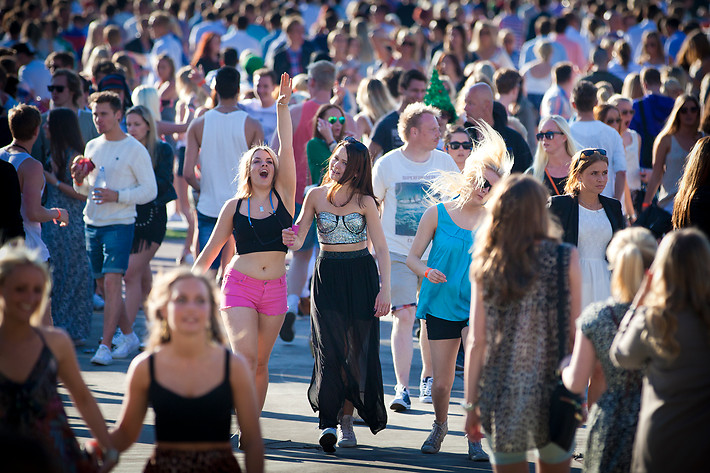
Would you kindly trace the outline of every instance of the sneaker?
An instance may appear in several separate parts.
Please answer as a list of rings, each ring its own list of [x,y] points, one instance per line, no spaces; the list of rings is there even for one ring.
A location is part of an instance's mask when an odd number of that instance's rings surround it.
[[[123,341],[112,353],[112,357],[117,359],[121,359],[126,358],[133,352],[138,350],[140,346],[140,341],[134,331],[131,334],[123,336]]]
[[[287,300],[288,302],[288,307],[285,318],[279,333],[280,338],[285,342],[289,342],[293,341],[295,334],[293,326],[298,312],[298,305],[300,298],[295,295],[289,295]]]
[[[482,445],[480,441],[476,442],[471,442],[473,441],[468,440],[468,456],[469,460],[475,461],[488,462],[489,458],[488,454],[483,450]]]
[[[343,415],[339,426],[337,430],[337,440],[338,438],[337,447],[349,448],[356,447],[357,443],[355,435],[353,428],[353,416],[349,415]]]
[[[397,412],[402,412],[411,408],[411,403],[409,393],[407,388],[400,384],[395,385],[395,396],[391,403],[389,407],[393,410]]]
[[[105,304],[103,298],[97,294],[95,292],[93,295],[93,310],[95,311],[99,311],[103,310]]]
[[[433,377],[426,377],[420,381],[419,398],[420,402],[430,404],[432,403],[432,398],[431,394],[433,381]]]
[[[432,425],[432,429],[428,437],[421,447],[421,452],[427,454],[434,454],[439,452],[444,438],[448,432],[448,426],[446,421],[442,424],[435,422]]]
[[[110,350],[105,344],[100,344],[94,356],[92,357],[91,362],[93,364],[106,366],[111,364],[113,361],[112,355]]]
[[[112,347],[116,347],[120,346],[123,342],[124,336],[120,328],[121,327],[117,327],[116,331],[112,339]]]
[[[337,433],[336,428],[329,428],[323,429],[320,435],[319,442],[325,453],[335,453],[335,445],[337,441]]]

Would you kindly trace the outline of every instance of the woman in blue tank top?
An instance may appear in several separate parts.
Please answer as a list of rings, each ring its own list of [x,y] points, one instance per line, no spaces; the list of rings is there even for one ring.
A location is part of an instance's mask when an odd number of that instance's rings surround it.
[[[462,173],[443,173],[432,182],[428,191],[431,199],[438,203],[426,210],[421,220],[406,262],[407,266],[416,274],[424,278],[419,294],[416,317],[426,320],[426,335],[429,341],[433,375],[431,394],[435,415],[435,421],[431,432],[421,448],[422,453],[437,454],[448,429],[447,418],[450,395],[455,375],[456,358],[461,341],[467,336],[471,293],[469,270],[471,262],[471,250],[475,233],[487,212],[484,206],[491,188],[500,178],[509,174],[512,162],[502,138],[486,124],[480,124],[479,134],[482,138],[467,159]],[[476,460],[488,460],[479,442],[469,442],[469,458]],[[427,262],[422,261],[422,255],[431,242],[432,246]]]

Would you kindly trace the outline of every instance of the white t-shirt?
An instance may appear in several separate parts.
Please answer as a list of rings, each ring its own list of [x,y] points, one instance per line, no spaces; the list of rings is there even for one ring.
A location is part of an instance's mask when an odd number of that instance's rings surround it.
[[[602,195],[613,198],[616,172],[626,172],[626,157],[622,139],[620,134],[613,128],[599,121],[595,120],[593,121],[577,121],[570,124],[570,127],[572,135],[582,149],[587,148],[598,148],[606,150],[609,163],[608,170],[608,181]]]
[[[382,224],[389,251],[398,254],[407,256],[423,214],[430,205],[426,197],[428,182],[432,180],[442,171],[460,172],[452,157],[440,150],[433,150],[428,160],[424,162],[415,162],[406,157],[399,147],[378,159],[373,168],[373,186],[375,195],[382,205]],[[427,260],[429,248],[421,258]]]
[[[263,108],[259,99],[248,99],[240,102],[240,104],[250,117],[256,120],[261,124],[264,134],[264,140],[265,144],[270,145],[274,142],[274,134],[277,127],[277,104],[275,103],[270,107]]]
[[[49,92],[47,87],[50,85],[52,76],[50,72],[46,68],[41,60],[37,59],[33,59],[31,62],[19,69],[19,77],[20,86],[24,86],[29,91],[33,93],[33,98],[37,96],[41,97],[43,100],[47,99],[51,99],[51,93]]]

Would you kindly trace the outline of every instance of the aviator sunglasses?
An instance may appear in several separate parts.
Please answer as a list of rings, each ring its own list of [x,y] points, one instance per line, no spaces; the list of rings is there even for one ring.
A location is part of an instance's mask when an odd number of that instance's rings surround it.
[[[462,142],[453,141],[448,144],[448,147],[454,150],[459,150],[457,149],[462,148],[465,150],[471,150],[473,147],[473,143],[469,141],[463,142]]]
[[[563,135],[564,133],[557,131],[548,131],[546,132],[541,132],[536,134],[536,137],[537,141],[541,141],[544,139],[551,140],[553,139],[555,134]]]
[[[344,124],[346,120],[344,116],[338,117],[330,116],[332,117],[328,117],[327,120],[330,124],[334,124],[337,122],[341,123],[339,124]]]

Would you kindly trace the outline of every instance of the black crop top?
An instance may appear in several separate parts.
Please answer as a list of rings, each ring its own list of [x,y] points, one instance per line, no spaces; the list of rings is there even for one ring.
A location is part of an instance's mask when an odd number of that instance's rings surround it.
[[[225,361],[224,380],[212,390],[202,396],[191,398],[181,396],[163,387],[155,380],[154,369],[154,353],[149,358],[150,379],[149,394],[149,401],[155,413],[155,426],[156,442],[230,442],[230,429],[231,415],[233,411],[233,399],[231,386],[229,380],[229,370],[230,352],[225,349]]]
[[[236,253],[240,255],[258,252],[273,251],[281,251],[285,253],[289,250],[282,242],[282,230],[292,225],[293,217],[286,209],[278,193],[272,190],[277,200],[275,210],[271,192],[269,196],[273,213],[262,219],[256,219],[243,215],[239,211],[244,198],[238,201],[233,220],[233,232],[236,244]]]

